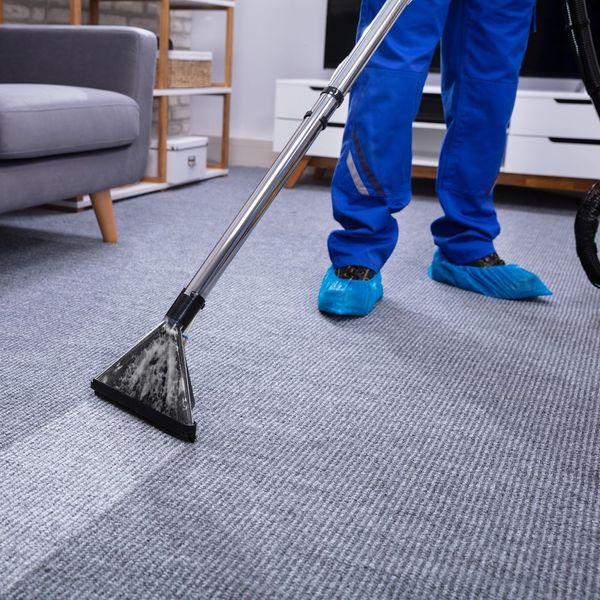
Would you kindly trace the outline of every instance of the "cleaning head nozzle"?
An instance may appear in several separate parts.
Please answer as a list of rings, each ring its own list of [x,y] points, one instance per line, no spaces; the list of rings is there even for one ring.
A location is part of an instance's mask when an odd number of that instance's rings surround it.
[[[194,400],[184,350],[183,333],[181,327],[169,320],[165,319],[128,352],[92,381],[92,387],[97,395],[122,407],[173,435],[186,440],[194,441],[196,436],[196,424],[193,420],[192,411]]]

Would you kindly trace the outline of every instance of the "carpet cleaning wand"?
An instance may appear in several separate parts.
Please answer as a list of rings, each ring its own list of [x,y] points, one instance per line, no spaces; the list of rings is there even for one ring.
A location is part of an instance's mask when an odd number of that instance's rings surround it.
[[[196,427],[192,413],[194,399],[184,349],[185,333],[198,313],[204,306],[206,297],[237,252],[315,140],[326,127],[331,117],[388,32],[411,0],[387,0],[346,59],[339,66],[312,109],[307,112],[301,124],[264,177],[187,286],[181,292],[159,325],[112,365],[92,381],[92,387],[97,395],[120,406],[173,435],[189,441],[195,441]]]

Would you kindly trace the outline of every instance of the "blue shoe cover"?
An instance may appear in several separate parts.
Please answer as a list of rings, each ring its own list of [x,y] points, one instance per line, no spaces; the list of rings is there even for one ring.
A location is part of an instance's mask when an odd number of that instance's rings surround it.
[[[318,307],[320,311],[336,315],[353,316],[364,316],[371,312],[374,306],[383,296],[383,290],[381,274],[379,273],[369,280],[359,280],[343,279],[336,276],[334,268],[330,266],[325,275],[318,295]]]
[[[552,295],[552,293],[540,279],[537,275],[522,268],[515,264],[486,267],[460,266],[450,263],[438,249],[434,254],[432,263],[428,271],[430,278],[436,281],[495,298],[514,300],[531,298]]]

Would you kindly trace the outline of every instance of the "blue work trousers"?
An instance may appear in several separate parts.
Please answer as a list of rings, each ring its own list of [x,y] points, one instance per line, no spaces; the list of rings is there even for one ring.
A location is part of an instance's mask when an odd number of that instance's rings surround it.
[[[352,88],[341,156],[332,181],[333,215],[343,228],[330,234],[328,245],[333,266],[360,265],[379,271],[394,250],[398,236],[398,225],[392,214],[407,206],[411,197],[412,124],[416,116],[434,50],[441,38],[442,95],[447,130],[442,145],[437,178],[437,192],[444,214],[431,225],[434,242],[453,264],[464,265],[495,251],[493,241],[500,231],[493,200],[493,188],[505,149],[507,128],[515,100],[519,73],[535,12],[535,0],[414,0],[403,13]],[[359,34],[374,17],[384,0],[362,0]]]

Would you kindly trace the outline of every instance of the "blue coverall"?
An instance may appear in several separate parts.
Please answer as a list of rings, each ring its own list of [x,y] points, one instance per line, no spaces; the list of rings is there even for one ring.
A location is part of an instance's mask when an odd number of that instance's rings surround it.
[[[505,148],[507,126],[514,105],[519,73],[535,11],[535,0],[412,0],[353,87],[350,96],[349,116],[345,130],[341,156],[333,178],[332,193],[334,216],[344,229],[330,233],[328,247],[333,266],[361,265],[378,272],[394,250],[398,236],[398,225],[392,214],[404,208],[411,199],[412,124],[419,108],[423,88],[435,47],[441,38],[443,100],[447,130],[442,146],[437,179],[437,193],[445,214],[431,225],[434,242],[448,260],[457,265],[464,265],[495,252],[493,241],[500,232],[492,192]],[[385,0],[362,0],[359,34],[370,22]]]

